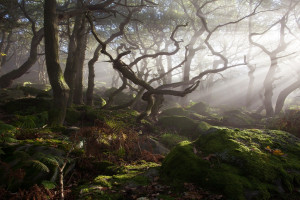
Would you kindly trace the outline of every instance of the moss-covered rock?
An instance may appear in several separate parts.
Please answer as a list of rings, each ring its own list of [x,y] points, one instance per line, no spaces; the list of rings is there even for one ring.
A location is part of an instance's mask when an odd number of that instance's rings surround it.
[[[206,122],[202,121],[201,120],[198,124],[197,128],[197,132],[200,133],[204,133],[212,127],[211,125]]]
[[[223,117],[223,122],[227,124],[226,125],[237,127],[248,127],[254,124],[255,124],[256,120],[255,118],[251,116],[251,114],[245,111],[237,109],[232,109],[234,110],[231,110],[224,112]]]
[[[182,142],[169,153],[163,162],[161,170],[161,174],[166,180],[170,180],[176,182],[193,182],[211,190],[222,193],[229,199],[235,200],[254,199],[270,199],[276,196],[284,196],[294,190],[295,186],[299,185],[300,171],[300,140],[289,133],[278,131],[252,129],[244,130],[219,128],[212,128],[201,136],[194,142]]]
[[[114,98],[114,102],[112,102],[116,105],[121,105],[127,103],[133,99],[134,97],[133,95],[128,93],[122,92],[118,93]],[[108,99],[112,93],[116,91],[118,89],[113,87],[108,89],[104,92],[103,97],[104,97]]]
[[[165,145],[166,145],[166,147],[170,149],[175,146],[180,142],[188,140],[188,138],[174,133],[165,133],[160,136],[160,142]]]
[[[196,133],[197,127],[198,126],[197,122],[187,117],[183,116],[163,116],[165,117],[160,117],[158,123],[161,127],[176,131],[187,136],[192,136]]]
[[[181,107],[173,107],[175,108],[170,108],[162,111],[161,115],[164,116],[171,116],[175,115],[180,116],[189,116],[190,114],[190,112]]]
[[[43,112],[44,111],[48,111],[51,107],[51,102],[50,100],[35,98],[22,98],[24,99],[19,99],[11,101],[7,102],[9,103],[4,104],[3,108],[6,112],[15,114],[24,115],[30,115]]]
[[[67,108],[65,120],[67,123],[72,125],[77,124],[77,122],[81,119],[82,115],[82,112],[73,107],[68,107],[70,108]]]
[[[44,89],[40,89],[35,87],[29,86],[22,86],[18,88],[24,92],[24,95],[29,96],[33,96],[38,97],[36,96],[43,97],[51,97],[51,94],[47,91]]]
[[[197,102],[199,103],[196,103],[189,107],[188,110],[189,110],[201,115],[209,115],[211,113],[210,108],[208,105],[202,102]]]
[[[12,100],[20,98],[24,98],[25,96],[22,90],[18,89],[0,89],[0,103],[5,103]]]

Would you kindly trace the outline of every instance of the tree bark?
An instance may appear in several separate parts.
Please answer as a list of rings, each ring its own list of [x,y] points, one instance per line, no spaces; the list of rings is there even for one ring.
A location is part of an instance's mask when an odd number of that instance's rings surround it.
[[[76,74],[78,69],[75,66],[75,61],[77,54],[77,40],[79,37],[77,36],[79,33],[81,25],[82,15],[77,15],[75,18],[74,26],[72,34],[70,37],[69,41],[68,50],[68,54],[65,71],[64,72],[64,76],[65,80],[68,85],[70,89],[69,97],[68,102],[69,107],[73,102],[74,91],[75,87],[75,80]]]
[[[58,43],[58,38],[57,23],[58,23],[56,15],[56,0],[45,0],[44,7],[44,18],[45,40],[45,49],[46,63],[49,80],[53,90],[53,110],[52,108],[49,118],[51,126],[59,126],[63,124],[65,117],[69,92],[69,89],[65,81],[59,62],[59,57],[58,52],[59,48]]]
[[[85,57],[85,53],[87,42],[87,34],[85,17],[82,18],[82,19],[80,31],[79,30],[77,41],[76,55],[74,64],[75,66],[73,67],[77,68],[77,72],[76,75],[74,92],[73,101],[76,104],[84,104],[83,99],[83,83],[82,85],[83,77],[83,68]]]
[[[100,53],[101,47],[100,43],[95,50],[94,53],[93,57],[88,63],[88,68],[89,72],[88,77],[88,86],[86,95],[87,105],[93,106],[93,100],[94,82],[95,75],[94,66],[95,64],[98,60]]]
[[[285,100],[289,94],[293,92],[295,90],[299,88],[300,88],[300,80],[298,80],[296,81],[281,91],[277,99],[275,109],[275,114],[279,114],[282,110],[284,105]]]
[[[269,117],[273,116],[274,115],[274,111],[272,103],[273,89],[273,84],[276,71],[277,65],[278,65],[277,62],[276,56],[272,56],[271,54],[270,58],[271,60],[271,64],[268,72],[264,81],[264,104],[266,111],[266,116]]]
[[[11,71],[7,73],[0,77],[0,87],[2,88],[6,88],[11,86],[14,80],[20,77],[26,73],[34,64],[37,60],[38,54],[38,46],[40,43],[44,35],[44,28],[41,28],[32,38],[30,52],[30,54],[26,62],[25,62],[17,69]]]

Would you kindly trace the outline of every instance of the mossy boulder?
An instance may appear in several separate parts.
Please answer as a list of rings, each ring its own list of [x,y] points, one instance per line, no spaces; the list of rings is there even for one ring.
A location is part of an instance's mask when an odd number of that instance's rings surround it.
[[[286,132],[278,131],[252,129],[244,130],[221,128],[212,128],[201,136],[194,142],[182,142],[169,153],[162,164],[161,171],[161,175],[164,179],[177,183],[192,182],[200,185],[200,186],[225,195],[227,199],[235,200],[256,199],[264,200],[283,197],[292,192],[300,183],[300,139]]]
[[[199,103],[196,103],[189,107],[188,110],[189,110],[201,115],[209,115],[211,114],[211,110],[209,106],[206,104],[202,102],[197,102]]]
[[[72,125],[77,124],[78,120],[79,122],[82,117],[82,111],[78,110],[77,109],[73,107],[68,107],[70,108],[67,108],[65,120],[67,123]]]
[[[202,121],[201,120],[198,124],[197,128],[197,132],[202,133],[204,133],[212,127],[211,125],[206,122]]]
[[[26,97],[25,96],[23,91],[19,89],[0,89],[0,101],[1,103],[5,103],[12,100],[22,98]]]
[[[230,110],[223,113],[223,122],[227,124],[226,125],[237,127],[247,127],[252,125],[255,124],[256,120],[251,114],[245,111],[237,109],[232,109],[234,110]]]
[[[184,136],[179,135],[174,133],[165,133],[161,135],[159,139],[160,139],[160,142],[166,146],[166,147],[170,149],[177,145],[180,142],[188,140],[188,138]]]
[[[135,97],[132,94],[123,92],[118,93],[114,98],[114,102],[112,102],[116,105],[121,105],[127,103],[133,99]],[[112,93],[116,91],[118,89],[114,87],[108,89],[104,92],[103,97],[108,99]]]
[[[43,97],[51,97],[51,94],[44,89],[40,89],[35,87],[29,86],[20,86],[22,87],[18,88],[24,92],[24,95],[29,96],[33,96],[38,97],[36,96]]]
[[[163,116],[165,117],[160,117],[158,123],[161,127],[176,131],[184,135],[188,136],[192,136],[195,134],[198,125],[197,122],[187,117],[183,116]]]
[[[50,110],[51,106],[51,100],[42,99],[36,98],[22,98],[24,99],[19,99],[11,101],[7,102],[9,103],[4,104],[3,108],[6,112],[15,114],[24,115],[30,115],[43,112],[43,111],[47,111]]]
[[[172,107],[174,108],[170,108],[162,111],[161,115],[164,116],[171,116],[175,115],[182,116],[189,116],[190,114],[190,112],[181,107]]]

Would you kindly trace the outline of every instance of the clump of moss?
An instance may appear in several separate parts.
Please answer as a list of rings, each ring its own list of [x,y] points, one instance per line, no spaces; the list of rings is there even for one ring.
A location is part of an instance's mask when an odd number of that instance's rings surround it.
[[[164,117],[160,117],[158,123],[161,127],[166,128],[177,131],[184,135],[188,136],[192,136],[195,132],[197,128],[197,123],[193,120],[187,117],[183,116],[166,116]]]
[[[9,103],[4,104],[3,108],[6,112],[14,114],[23,115],[32,115],[38,113],[40,113],[44,111],[48,111],[50,109],[51,105],[51,104],[50,100],[35,98],[22,98],[24,99],[19,99],[11,101],[7,102]]]
[[[165,147],[171,148],[178,144],[178,143],[183,141],[188,140],[188,138],[177,134],[175,133],[165,133],[160,136],[160,142],[165,145],[167,146]]]
[[[223,113],[223,122],[224,122],[229,125],[232,126],[238,127],[249,126],[253,125],[256,121],[256,119],[251,116],[251,114],[245,111],[237,109],[232,109],[234,110],[230,110]]]
[[[82,116],[82,112],[79,111],[73,107],[68,107],[70,108],[67,108],[65,120],[68,124],[74,125],[75,124],[80,120]]]
[[[170,108],[162,111],[161,115],[164,116],[162,115],[169,116],[175,115],[180,116],[189,116],[190,114],[190,112],[181,107],[173,107],[175,108]]]
[[[211,125],[203,121],[200,121],[198,124],[197,128],[197,132],[202,133],[206,132],[208,130],[212,127]]]
[[[189,110],[201,115],[209,115],[211,114],[210,107],[206,104],[203,102],[199,102],[197,103],[196,103],[192,105],[189,108],[188,106],[188,110]]]
[[[300,140],[288,133],[279,131],[259,130],[255,129],[242,131],[223,128],[212,128],[194,142],[183,142],[173,149],[163,162],[161,170],[161,173],[164,178],[176,182],[193,182],[214,191],[223,193],[229,199],[245,199],[252,195],[254,195],[250,198],[263,199],[270,199],[272,195],[279,195],[283,191],[287,193],[292,192],[296,184],[295,180],[299,180],[300,174],[300,163],[299,159],[300,153]]]
[[[114,105],[121,105],[127,103],[133,99],[134,97],[133,95],[128,93],[121,92],[117,94],[114,98]],[[103,97],[104,97],[108,98],[111,94],[117,90],[117,88],[113,87],[108,89],[103,93]]]

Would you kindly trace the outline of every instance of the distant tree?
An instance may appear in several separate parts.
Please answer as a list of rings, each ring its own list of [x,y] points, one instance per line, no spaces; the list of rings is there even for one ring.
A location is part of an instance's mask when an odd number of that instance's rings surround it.
[[[274,23],[264,31],[260,33],[251,33],[250,36],[250,43],[255,46],[259,48],[269,57],[270,61],[270,66],[268,70],[267,74],[264,80],[264,100],[263,104],[266,111],[266,116],[270,117],[274,115],[274,110],[272,102],[274,84],[276,71],[278,67],[278,62],[279,56],[278,56],[280,53],[285,51],[290,43],[291,42],[286,42],[286,38],[287,26],[288,16],[292,8],[293,8],[300,2],[293,4],[289,7],[287,12],[280,19]],[[253,38],[255,36],[259,36],[263,35],[268,32],[271,28],[276,27],[274,26],[279,25],[280,29],[279,30],[280,35],[279,42],[276,48],[272,50],[268,50],[268,48],[264,46],[264,45],[254,41]]]

